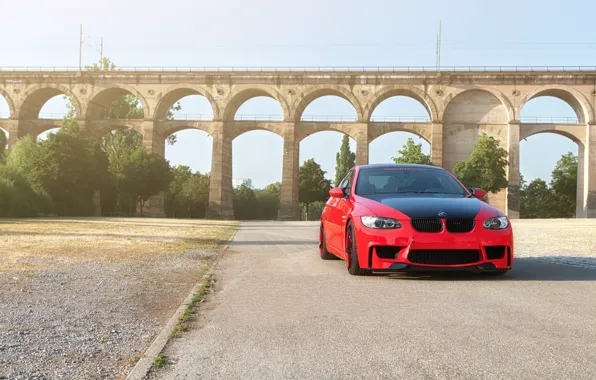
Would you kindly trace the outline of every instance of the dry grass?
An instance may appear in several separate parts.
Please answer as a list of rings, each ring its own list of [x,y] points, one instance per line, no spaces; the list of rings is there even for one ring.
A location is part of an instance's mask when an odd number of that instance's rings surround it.
[[[141,259],[146,260],[157,254],[187,252],[191,250],[211,250],[221,247],[232,235],[239,223],[231,221],[132,218],[53,218],[51,219],[0,219],[0,271],[42,269],[50,263],[121,262]]]

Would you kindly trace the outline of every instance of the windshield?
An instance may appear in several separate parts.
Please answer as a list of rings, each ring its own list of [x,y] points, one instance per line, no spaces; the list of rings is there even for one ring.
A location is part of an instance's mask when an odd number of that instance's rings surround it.
[[[406,167],[392,168],[394,167],[387,167],[385,168],[363,169],[359,172],[356,188],[356,195],[365,195],[385,193],[428,193],[462,195],[467,195],[466,189],[459,184],[447,171],[434,168]]]

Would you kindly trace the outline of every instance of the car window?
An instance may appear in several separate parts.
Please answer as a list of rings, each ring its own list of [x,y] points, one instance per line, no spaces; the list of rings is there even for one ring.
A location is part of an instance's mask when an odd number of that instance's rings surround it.
[[[358,179],[356,189],[356,194],[400,193],[430,193],[453,194],[465,195],[466,191],[447,171],[434,168],[396,168],[389,167],[385,168],[374,168],[361,170]]]

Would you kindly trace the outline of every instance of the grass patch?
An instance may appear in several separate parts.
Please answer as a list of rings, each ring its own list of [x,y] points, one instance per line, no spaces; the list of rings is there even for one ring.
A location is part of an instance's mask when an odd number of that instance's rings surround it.
[[[0,272],[9,271],[26,271],[26,276],[35,277],[34,271],[46,268],[50,263],[121,262],[144,260],[158,254],[179,254],[191,251],[212,250],[222,247],[231,237],[240,223],[235,221],[191,219],[118,218],[40,218],[36,219],[0,219]]]
[[[179,319],[177,324],[174,328],[170,336],[171,338],[175,338],[180,337],[182,333],[187,331],[189,327],[188,322],[192,320],[192,319],[196,313],[197,305],[203,301],[205,296],[212,288],[215,279],[212,273],[209,273],[206,277],[198,291],[193,296],[183,315]]]
[[[161,368],[165,366],[167,362],[167,358],[165,355],[161,354],[160,354],[154,358],[153,365],[157,368]]]

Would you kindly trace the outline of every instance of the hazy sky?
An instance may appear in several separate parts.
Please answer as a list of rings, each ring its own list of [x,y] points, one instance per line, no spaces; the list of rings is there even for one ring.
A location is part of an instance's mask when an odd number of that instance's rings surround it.
[[[504,0],[497,3],[476,1],[336,1],[247,1],[234,0],[203,1],[107,0],[95,2],[77,0],[33,1],[4,0],[0,10],[0,66],[77,66],[79,54],[79,25],[83,23],[84,35],[83,64],[89,64],[99,59],[99,40],[104,38],[104,54],[120,66],[434,66],[439,19],[443,22],[441,65],[594,65],[596,61],[596,42],[593,30],[593,16],[596,12],[596,3],[581,1],[574,5],[567,2],[518,1]],[[233,176],[251,178],[254,186],[261,187],[281,179],[282,138],[269,132],[256,131],[239,136],[233,143]],[[532,136],[521,144],[521,170],[526,180],[541,177],[547,180],[559,156],[570,151],[577,155],[577,145],[565,137],[549,134]],[[174,165],[183,164],[201,172],[210,171],[211,139],[201,131],[187,130],[178,133],[178,144],[166,147],[166,157]],[[322,132],[311,136],[300,144],[300,162],[313,157],[322,165],[329,178],[334,177],[335,155],[342,139],[339,132]],[[389,162],[409,137],[423,143],[424,153],[430,152],[428,144],[411,134],[392,133],[379,138],[370,144],[370,163]],[[558,99],[540,98],[530,102],[522,112],[522,117],[574,117],[573,109]],[[400,97],[387,100],[378,107],[373,116],[428,116],[423,107],[412,99]],[[305,111],[305,115],[356,115],[353,109],[343,98],[325,97],[315,101]],[[281,116],[280,106],[272,99],[255,98],[244,104],[238,114],[263,114]],[[211,114],[210,107],[204,98],[193,96],[182,100],[182,114]],[[42,113],[65,113],[64,101],[58,96],[44,106]],[[0,118],[9,111],[0,95]]]

